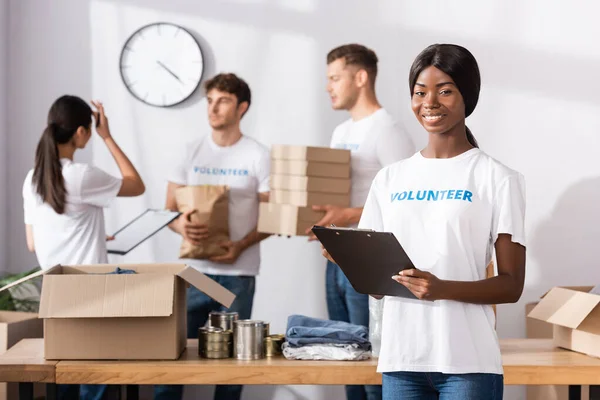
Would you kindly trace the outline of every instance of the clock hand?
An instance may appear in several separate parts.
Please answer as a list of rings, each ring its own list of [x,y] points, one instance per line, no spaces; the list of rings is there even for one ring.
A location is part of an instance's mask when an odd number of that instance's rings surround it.
[[[173,72],[166,66],[161,62],[157,60],[156,62],[170,74],[180,82],[182,83],[181,79]]]

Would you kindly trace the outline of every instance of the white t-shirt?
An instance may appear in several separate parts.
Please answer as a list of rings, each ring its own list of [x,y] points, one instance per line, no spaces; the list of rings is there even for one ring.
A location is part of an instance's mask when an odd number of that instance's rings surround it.
[[[92,264],[107,263],[106,235],[103,208],[108,207],[121,188],[122,180],[90,165],[72,162],[68,159],[61,159],[62,172],[67,192],[65,212],[59,215],[46,203],[38,195],[32,182],[33,170],[30,170],[25,179],[22,192],[24,201],[24,223],[32,226],[36,256],[42,269],[47,269],[57,264]]]
[[[201,139],[187,146],[186,154],[182,159],[182,163],[177,166],[169,178],[170,182],[182,185],[229,185],[229,226],[230,240],[239,241],[257,227],[259,202],[258,193],[269,192],[270,154],[268,148],[251,138],[243,135],[233,146],[221,147],[214,142],[210,133]],[[242,252],[234,264],[215,263],[208,260],[182,259],[189,265],[204,273],[217,275],[254,276],[258,274],[260,263],[260,247],[257,243]]]
[[[499,234],[511,234],[513,242],[525,245],[524,219],[525,211],[525,187],[522,175],[510,169],[478,149],[473,149],[450,159],[425,159],[419,151],[412,157],[385,168],[375,178],[358,227],[393,233],[418,269],[430,272],[442,280],[474,281],[486,279],[486,267],[491,260],[495,243]],[[378,372],[404,371],[454,373],[503,373],[500,351],[494,324],[495,320],[492,305],[480,305],[447,300],[427,301],[385,296],[381,349],[379,357]]]
[[[384,167],[414,154],[415,148],[411,138],[401,125],[397,123],[385,109],[381,108],[369,116],[357,121],[350,119],[337,126],[333,133],[330,147],[351,150],[351,207],[363,207],[372,182],[378,171]]]

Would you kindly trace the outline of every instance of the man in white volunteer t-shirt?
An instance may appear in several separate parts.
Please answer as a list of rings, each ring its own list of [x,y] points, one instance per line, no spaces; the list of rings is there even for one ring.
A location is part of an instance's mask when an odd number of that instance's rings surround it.
[[[330,225],[355,227],[359,220],[372,182],[378,171],[388,165],[413,155],[416,149],[409,135],[378,102],[375,91],[378,59],[374,51],[358,44],[349,44],[332,49],[327,56],[327,90],[330,95],[333,109],[349,111],[351,117],[334,129],[330,147],[351,150],[351,202],[348,208],[331,205],[314,206],[314,209],[327,212],[323,218],[317,225],[329,226]],[[327,304],[330,319],[343,321],[365,326],[369,326],[369,301],[367,295],[357,293],[336,264],[328,262],[326,277]],[[374,400],[381,398],[381,386],[356,386],[346,386],[347,400],[362,399]]]
[[[169,178],[167,193],[166,209],[176,210],[177,206],[174,194],[177,188],[187,185],[229,185],[229,219],[230,241],[221,244],[228,251],[225,255],[202,260],[194,259],[181,260],[204,273],[237,295],[228,312],[238,312],[240,319],[250,319],[255,289],[255,276],[259,273],[260,259],[259,242],[269,236],[257,232],[259,201],[268,201],[269,189],[270,157],[269,150],[257,141],[241,133],[239,123],[251,104],[251,92],[246,82],[233,74],[220,74],[205,83],[209,122],[213,131],[187,146],[185,153]],[[204,325],[211,311],[223,311],[222,307],[202,292],[190,286],[187,293],[188,317],[188,338],[198,338],[198,328]],[[192,244],[198,244],[212,234],[206,226],[190,223],[190,212],[184,214],[171,224],[170,228]],[[182,397],[183,386],[156,386],[155,399],[177,399]],[[214,399],[240,399],[242,386],[235,385],[217,386]]]

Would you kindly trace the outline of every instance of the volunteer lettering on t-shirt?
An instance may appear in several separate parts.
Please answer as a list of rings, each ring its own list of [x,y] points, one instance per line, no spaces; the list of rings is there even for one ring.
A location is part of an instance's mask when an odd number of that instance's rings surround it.
[[[350,118],[335,128],[331,140],[330,148],[346,149],[351,151],[351,207],[342,207],[326,204],[312,207],[316,210],[326,212],[324,216],[316,225],[327,226],[332,224],[343,227],[355,227],[360,218],[372,180],[380,169],[384,167],[414,154],[415,146],[403,126],[392,117],[380,104],[375,93],[375,84],[378,68],[378,58],[374,51],[360,44],[347,44],[335,48],[327,54],[327,92],[330,94],[332,109],[348,111]],[[357,293],[339,267],[334,262],[327,262],[326,273],[326,292],[329,318],[369,327],[369,300],[367,295]],[[347,400],[361,399],[376,400],[381,399],[381,386],[371,386],[349,385],[346,389]],[[307,230],[311,240],[316,240],[311,231]]]
[[[240,121],[251,105],[251,93],[248,84],[236,75],[223,73],[216,76],[205,83],[209,122],[211,130],[192,143],[187,144],[181,161],[172,172],[168,183],[166,209],[177,210],[175,190],[186,185],[227,185],[229,189],[229,230],[230,240],[220,244],[226,251],[225,255],[215,256],[208,259],[183,259],[182,261],[207,275],[234,293],[237,297],[230,308],[226,310],[206,295],[191,286],[188,290],[188,338],[198,338],[198,329],[205,324],[211,311],[238,312],[239,319],[250,319],[255,289],[255,276],[259,273],[260,261],[260,249],[259,242],[270,235],[257,232],[259,201],[268,202],[269,190],[270,154],[267,147],[240,131]],[[206,226],[189,221],[193,210],[183,214],[169,226],[190,243],[199,245],[212,234]],[[215,400],[234,400],[240,398],[242,387],[238,385],[218,385],[215,394]],[[181,399],[183,386],[171,386],[155,387],[155,399]]]
[[[91,107],[79,97],[66,95],[57,99],[52,105],[48,114],[48,123],[37,145],[34,168],[27,174],[22,189],[27,245],[30,251],[35,252],[38,262],[43,270],[59,264],[68,265],[102,264],[108,262],[103,208],[108,207],[115,197],[128,197],[142,195],[146,188],[136,169],[114,140],[110,131],[103,104],[99,102],[91,102],[97,111],[92,111]],[[113,157],[120,171],[120,178],[111,175],[89,164],[74,162],[74,155],[77,150],[85,148],[92,135],[92,119],[96,121],[96,132]],[[59,398],[72,398],[91,399],[100,398],[105,390],[105,385],[82,385],[78,398],[79,385],[59,385]]]
[[[417,56],[410,70],[409,83],[414,114],[428,133],[428,146],[410,158],[393,164],[378,173],[371,187],[359,225],[363,228],[394,233],[417,268],[398,273],[392,278],[409,289],[418,299],[385,296],[382,339],[377,372],[383,373],[383,400],[409,397],[451,399],[501,399],[503,391],[503,370],[492,305],[519,301],[523,289],[525,270],[525,186],[523,176],[480,150],[472,133],[466,126],[465,119],[475,110],[480,90],[480,72],[474,56],[466,49],[457,45],[437,44],[427,48]],[[486,279],[486,268],[496,250],[497,276]]]

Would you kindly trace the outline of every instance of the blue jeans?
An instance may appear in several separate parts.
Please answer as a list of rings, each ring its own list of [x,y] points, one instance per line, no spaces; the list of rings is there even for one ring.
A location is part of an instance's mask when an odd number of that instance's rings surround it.
[[[369,324],[369,314],[368,295],[362,294],[356,292],[343,272],[337,264],[328,261],[326,272],[326,294],[329,319],[337,321],[341,321],[364,326],[368,328]],[[378,385],[349,385],[345,387],[347,400],[381,400],[382,396],[382,387]]]
[[[66,384],[62,384],[57,386],[57,396],[58,400],[100,400],[104,398],[107,391],[107,385],[86,385]]]
[[[187,316],[188,338],[198,338],[198,329],[206,324],[210,311],[219,311],[238,312],[239,319],[250,319],[251,315],[255,290],[255,277],[247,276],[206,275],[235,294],[236,298],[229,309],[227,309],[191,285],[187,290]],[[183,395],[183,385],[156,385],[154,391],[154,400],[174,400],[181,399]],[[216,385],[214,400],[237,400],[241,399],[242,385]]]
[[[408,372],[392,372],[383,374],[383,400],[408,400],[412,399],[427,400],[501,400],[503,396],[503,375],[478,373],[466,374],[455,374]]]

